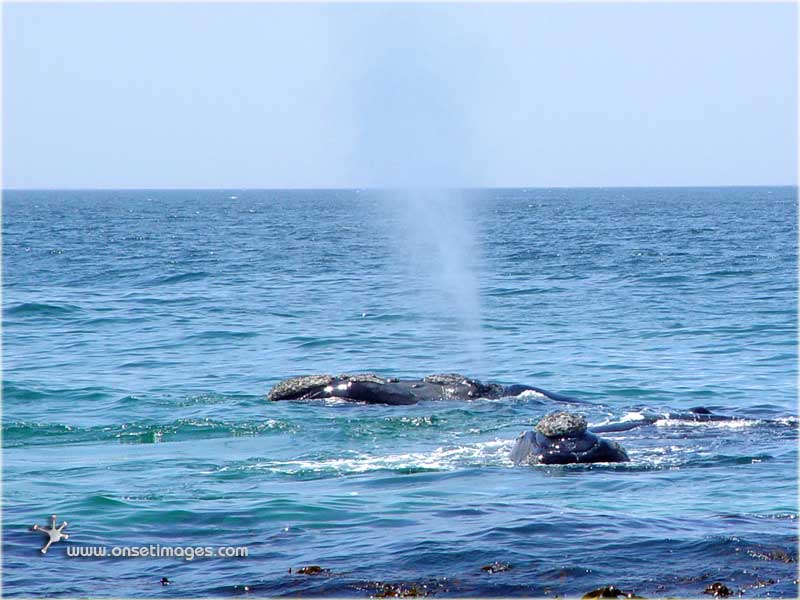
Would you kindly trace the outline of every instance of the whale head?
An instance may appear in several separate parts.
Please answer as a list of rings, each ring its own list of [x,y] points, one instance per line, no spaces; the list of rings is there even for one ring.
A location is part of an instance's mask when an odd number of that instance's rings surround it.
[[[519,436],[509,456],[515,465],[526,464],[560,464],[629,461],[627,454],[616,442],[603,439],[588,431],[586,418],[578,414],[566,412],[550,413],[542,418],[533,431],[525,432]]]

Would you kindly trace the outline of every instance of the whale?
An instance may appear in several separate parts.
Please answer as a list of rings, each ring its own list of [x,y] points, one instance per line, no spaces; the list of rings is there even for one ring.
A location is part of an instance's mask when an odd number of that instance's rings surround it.
[[[325,374],[296,376],[281,381],[270,390],[267,397],[270,401],[291,400],[307,400],[332,398],[370,404],[409,405],[424,401],[444,400],[493,399],[518,396],[525,392],[531,391],[556,401],[570,403],[582,403],[577,399],[555,392],[550,392],[534,386],[520,384],[506,385],[491,382],[485,383],[457,373],[435,374],[418,379],[402,379],[379,376],[373,373],[343,374],[336,376]]]
[[[579,414],[567,412],[555,412],[544,416],[531,431],[524,432],[518,437],[510,454],[510,458],[515,466],[526,464],[560,465],[577,463],[626,462],[630,460],[625,450],[617,443],[600,437],[589,430],[586,419]]]
[[[589,428],[586,420],[583,416],[576,413],[562,411],[548,414],[541,418],[533,430],[522,432],[517,438],[509,456],[515,466],[527,464],[540,464],[544,465],[586,463],[607,463],[626,462],[630,460],[626,451],[618,443],[601,437],[596,434],[623,432],[655,423],[661,418],[695,422],[736,421],[736,417],[715,414],[705,407],[694,407],[685,412],[660,415],[639,413],[638,418],[629,418],[621,422],[602,424]]]

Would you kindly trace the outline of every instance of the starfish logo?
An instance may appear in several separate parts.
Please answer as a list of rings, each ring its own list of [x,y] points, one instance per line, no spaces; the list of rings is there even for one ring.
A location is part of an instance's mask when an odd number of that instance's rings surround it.
[[[46,554],[47,551],[52,543],[68,539],[69,535],[61,532],[69,525],[66,521],[56,528],[56,516],[54,513],[51,517],[51,527],[41,527],[38,525],[33,525],[30,531],[38,531],[47,535],[48,539],[46,543],[40,550],[42,554]]]

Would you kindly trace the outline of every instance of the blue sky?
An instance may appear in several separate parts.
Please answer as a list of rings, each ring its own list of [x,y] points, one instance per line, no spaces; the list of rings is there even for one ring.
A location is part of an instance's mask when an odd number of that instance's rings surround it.
[[[127,188],[196,187],[206,188],[503,186],[726,185],[794,184],[797,176],[797,8],[792,4],[354,4],[23,4],[3,6],[3,184],[10,188]]]

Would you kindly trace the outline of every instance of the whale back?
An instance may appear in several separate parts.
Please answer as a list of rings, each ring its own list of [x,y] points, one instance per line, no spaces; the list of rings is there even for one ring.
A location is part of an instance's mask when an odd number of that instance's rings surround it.
[[[422,381],[426,383],[441,385],[452,385],[465,384],[470,380],[466,376],[455,373],[448,373],[446,374],[433,374],[424,377]]]
[[[441,386],[441,398],[451,399],[486,398],[492,399],[499,398],[505,395],[506,389],[504,386],[493,383],[484,383],[476,379],[469,378],[463,375],[455,373],[450,373],[446,374],[434,374],[424,377],[422,381],[428,384]]]
[[[508,394],[505,387],[494,383],[486,383],[454,373],[430,375],[421,379],[400,380],[396,378],[383,377],[373,373],[345,374],[334,376],[327,374],[292,377],[276,384],[267,395],[270,401],[318,399],[332,397],[374,404],[413,404],[420,401],[433,400],[464,400],[482,398],[496,399]]]
[[[270,391],[267,398],[272,401],[291,399],[296,399],[306,397],[310,394],[333,383],[334,379],[331,375],[324,374],[320,375],[306,375],[293,377],[282,381],[275,385]]]

